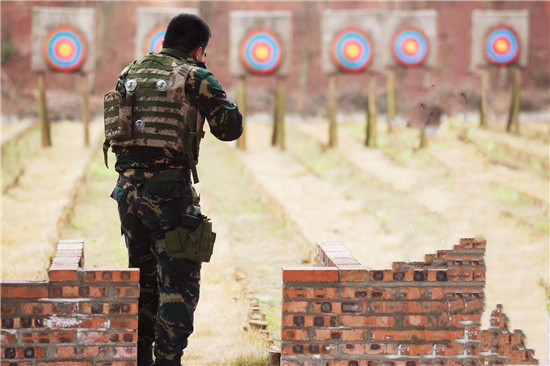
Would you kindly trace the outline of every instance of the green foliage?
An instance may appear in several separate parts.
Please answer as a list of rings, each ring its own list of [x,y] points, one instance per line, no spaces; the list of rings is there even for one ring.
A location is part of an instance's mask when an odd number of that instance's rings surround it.
[[[1,58],[1,62],[4,63],[9,62],[9,60],[13,58],[16,54],[16,50],[14,45],[11,41],[3,39],[2,42]]]

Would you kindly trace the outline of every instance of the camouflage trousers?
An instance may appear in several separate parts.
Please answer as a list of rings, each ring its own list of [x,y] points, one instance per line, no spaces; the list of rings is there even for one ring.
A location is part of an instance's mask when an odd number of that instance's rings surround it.
[[[117,201],[121,224],[129,255],[129,268],[140,268],[140,288],[138,324],[138,364],[151,364],[151,344],[155,342],[155,365],[179,365],[183,350],[187,346],[188,338],[193,331],[193,316],[199,297],[201,264],[185,259],[170,258],[164,253],[158,253],[153,250],[155,240],[164,238],[166,232],[178,227],[182,216],[191,201],[190,183],[179,181],[165,181],[159,182],[151,180],[137,181],[120,178],[111,196]]]

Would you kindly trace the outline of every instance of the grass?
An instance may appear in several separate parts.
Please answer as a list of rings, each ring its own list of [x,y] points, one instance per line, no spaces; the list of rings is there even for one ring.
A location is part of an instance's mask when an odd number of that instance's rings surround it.
[[[448,229],[447,225],[437,216],[420,206],[411,199],[398,192],[388,185],[380,181],[363,170],[358,168],[335,150],[322,151],[322,146],[305,133],[293,130],[291,134],[291,141],[288,145],[295,158],[315,174],[339,187],[347,197],[353,198],[361,202],[364,211],[371,213],[380,221],[387,231],[400,232],[409,242],[414,242],[414,237],[421,233],[430,231],[435,236],[444,236]]]
[[[34,128],[23,134],[20,138],[7,142],[2,148],[1,160],[2,166],[2,178],[1,182],[2,186],[2,192],[4,191],[4,187],[10,186],[25,167],[40,150],[41,148],[40,131]]]

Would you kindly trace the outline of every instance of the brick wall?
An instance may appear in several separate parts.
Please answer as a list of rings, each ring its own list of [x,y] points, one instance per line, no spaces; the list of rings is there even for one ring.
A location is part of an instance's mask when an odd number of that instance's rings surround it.
[[[49,281],[5,281],[0,283],[1,310],[0,351],[0,360],[15,365],[68,365],[77,366],[108,365],[112,366],[135,365],[137,348],[137,306],[139,294],[139,269],[102,269],[84,270],[83,241],[65,241],[58,244],[57,253],[49,271]]]
[[[489,341],[483,344],[478,338],[488,339],[492,337],[481,331],[479,326],[484,306],[485,266],[484,262],[485,242],[463,238],[452,250],[442,250],[432,255],[426,255],[424,262],[397,262],[388,270],[368,270],[359,264],[342,245],[318,245],[318,268],[283,268],[282,365],[334,366],[425,365],[468,365],[480,364],[482,350],[489,365],[509,359],[497,358],[488,351],[507,357],[511,354],[502,351],[505,347],[489,349]],[[524,358],[536,363],[531,354],[524,352]]]

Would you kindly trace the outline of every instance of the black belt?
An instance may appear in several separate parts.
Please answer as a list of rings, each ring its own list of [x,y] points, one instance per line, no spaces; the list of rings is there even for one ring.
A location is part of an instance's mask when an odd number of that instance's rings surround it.
[[[177,169],[169,169],[160,172],[156,174],[152,177],[144,181],[149,182],[183,182],[190,183],[190,171],[185,172],[181,170]],[[119,174],[119,181],[134,183],[138,181],[142,181],[143,180],[138,180],[125,177],[123,174]]]

